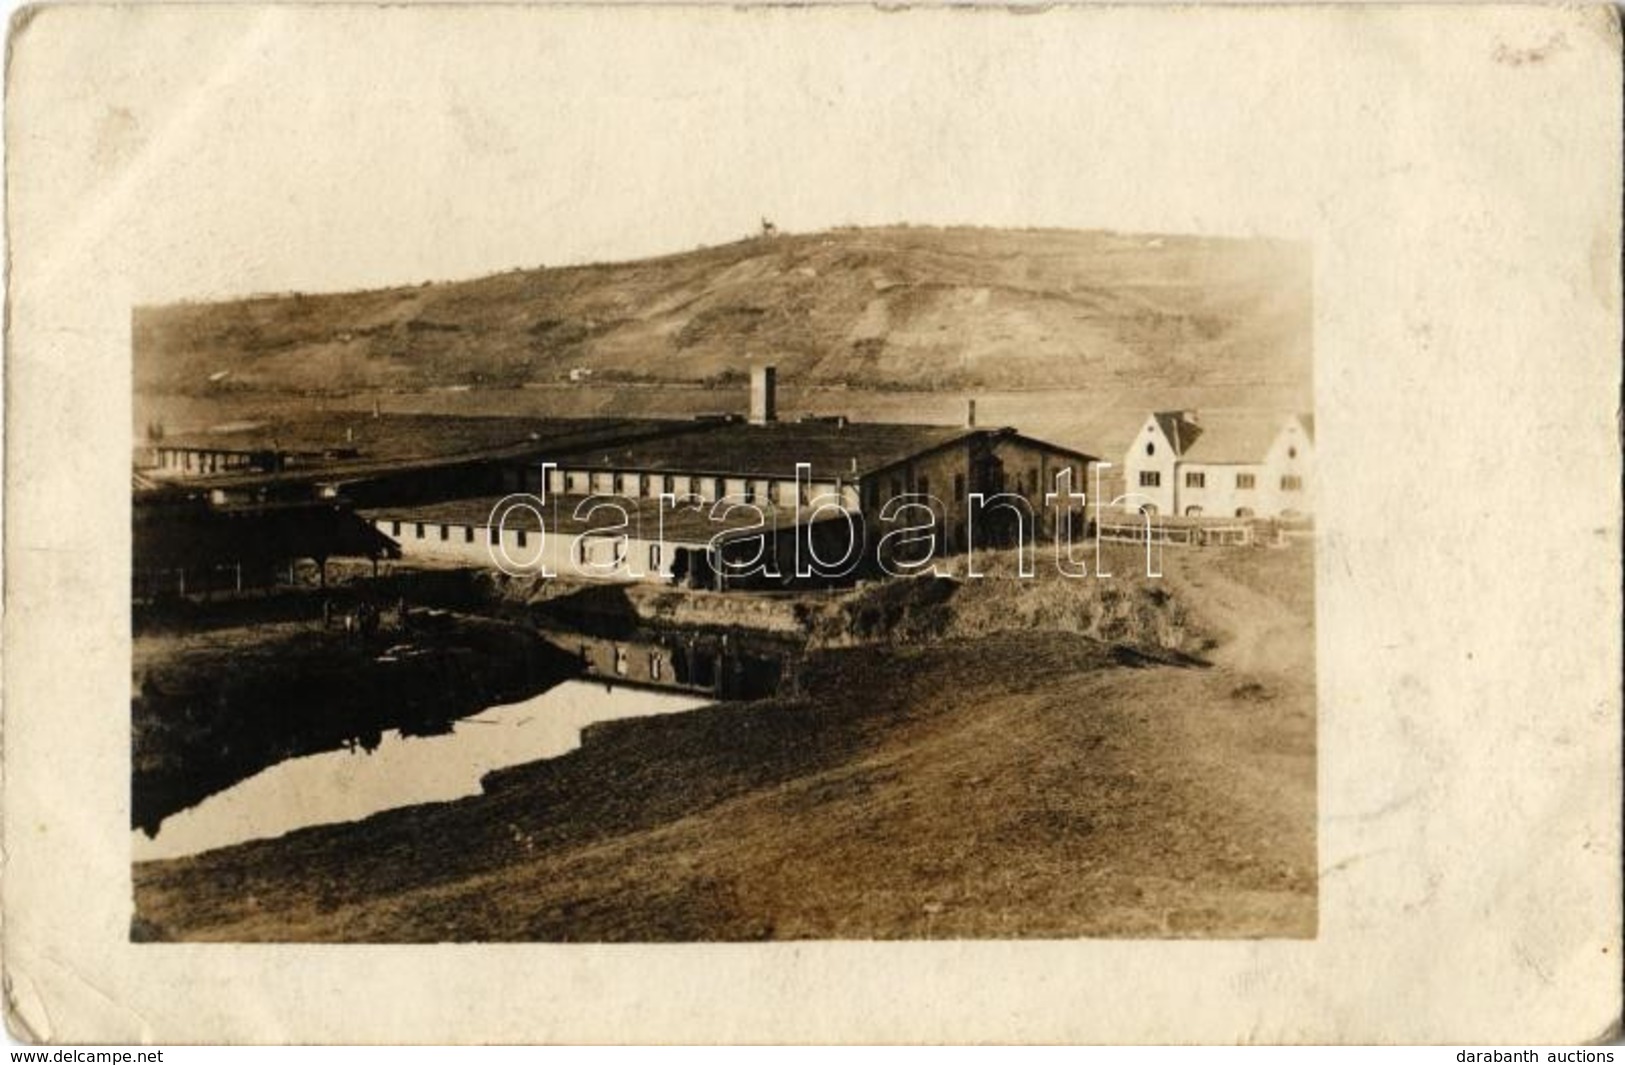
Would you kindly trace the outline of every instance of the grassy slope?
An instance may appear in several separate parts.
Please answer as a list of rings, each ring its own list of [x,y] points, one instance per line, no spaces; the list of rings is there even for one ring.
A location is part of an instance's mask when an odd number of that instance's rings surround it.
[[[1019,627],[968,639],[825,651],[805,681],[818,700],[789,699],[602,726],[575,755],[498,774],[485,796],[136,869],[137,906],[144,932],[173,938],[333,940],[547,939],[560,940],[1070,936],[1303,936],[1315,931],[1314,698],[1308,551],[1172,554],[1169,585],[1221,640],[1212,669],[1123,665],[1107,646],[1064,632]]]
[[[1308,384],[1309,282],[1305,253],[1284,244],[1081,232],[898,228],[837,231],[739,243],[637,262],[512,272],[485,278],[358,293],[272,297],[138,310],[133,324],[137,390],[166,392],[411,389],[459,384],[502,386],[558,380],[576,365],[619,380],[700,381],[741,374],[749,356],[772,357],[789,383],[915,388],[1099,387],[1111,384],[1236,386]]]

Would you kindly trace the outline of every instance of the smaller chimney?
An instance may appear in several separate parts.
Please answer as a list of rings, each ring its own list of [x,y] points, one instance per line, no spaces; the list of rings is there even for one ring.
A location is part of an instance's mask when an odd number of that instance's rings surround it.
[[[751,372],[750,423],[758,425],[766,424],[776,420],[776,372],[774,366],[754,366]]]
[[[966,405],[965,428],[976,428],[976,401],[973,397],[966,400]]]

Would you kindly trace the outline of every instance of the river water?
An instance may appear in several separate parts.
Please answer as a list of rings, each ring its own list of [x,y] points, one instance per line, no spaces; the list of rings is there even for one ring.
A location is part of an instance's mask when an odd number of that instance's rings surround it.
[[[597,722],[678,713],[707,705],[713,700],[682,694],[572,679],[523,702],[495,707],[456,721],[450,734],[413,738],[389,729],[374,750],[346,749],[288,759],[165,819],[155,837],[133,832],[132,860],[141,861],[180,857],[251,840],[273,838],[303,827],[359,820],[385,810],[427,803],[445,802],[482,793],[481,777],[494,770],[563,755],[579,747],[582,729]]]

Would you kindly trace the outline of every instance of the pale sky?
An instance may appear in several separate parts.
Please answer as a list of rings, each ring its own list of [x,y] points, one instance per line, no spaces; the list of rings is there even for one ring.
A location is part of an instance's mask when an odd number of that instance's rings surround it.
[[[294,289],[316,291],[472,276],[522,266],[633,258],[733,240],[754,230],[764,214],[788,231],[896,223],[1048,226],[1301,237],[1305,201],[1285,160],[1236,147],[1325,126],[1338,101],[1292,91],[1315,73],[1317,56],[1272,54],[1266,73],[1237,79],[1250,53],[1270,48],[1240,11],[1210,35],[1169,35],[1145,12],[1095,19],[1081,39],[1070,13],[808,11],[371,8],[214,8],[53,10],[36,20],[13,76],[49,105],[50,129],[19,129],[18,158],[44,136],[60,162],[50,192],[74,203],[75,224],[47,235],[62,258],[122,259],[135,303]],[[1221,55],[1232,75],[1221,86],[1212,75]]]

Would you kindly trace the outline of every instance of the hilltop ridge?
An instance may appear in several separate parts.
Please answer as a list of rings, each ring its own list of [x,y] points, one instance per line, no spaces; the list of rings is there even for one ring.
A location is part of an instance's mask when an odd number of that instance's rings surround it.
[[[800,384],[914,390],[1070,388],[1136,385],[1308,387],[1311,285],[1305,248],[1281,242],[1051,230],[890,227],[761,237],[630,262],[516,270],[486,277],[347,293],[258,296],[230,301],[137,308],[133,322],[136,390],[179,394],[396,391],[448,386],[495,388],[568,380],[572,372],[599,382],[738,383],[752,360],[775,362],[783,378]]]

